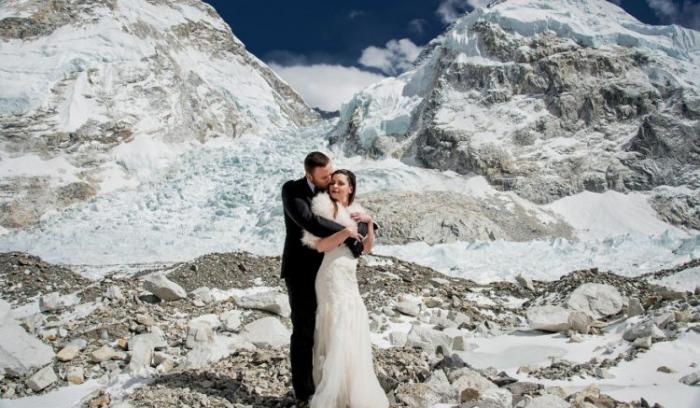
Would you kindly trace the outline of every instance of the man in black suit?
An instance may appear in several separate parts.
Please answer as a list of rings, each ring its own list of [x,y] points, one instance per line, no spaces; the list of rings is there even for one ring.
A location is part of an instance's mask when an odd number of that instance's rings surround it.
[[[323,259],[323,254],[302,244],[303,229],[318,237],[326,237],[346,227],[312,213],[311,202],[316,193],[324,192],[331,180],[332,166],[329,158],[321,152],[312,152],[304,159],[305,177],[287,182],[282,186],[282,196],[286,236],[282,260],[281,277],[285,279],[291,308],[291,317],[293,328],[290,347],[290,354],[293,386],[298,407],[307,407],[309,398],[314,394],[314,385],[312,373],[313,365],[313,348],[316,306],[315,279]],[[362,253],[363,245],[356,239],[360,236],[348,238],[345,242],[357,258]]]

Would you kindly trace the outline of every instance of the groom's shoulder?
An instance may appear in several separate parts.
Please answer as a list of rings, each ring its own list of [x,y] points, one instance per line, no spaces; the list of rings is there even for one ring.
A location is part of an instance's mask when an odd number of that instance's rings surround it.
[[[289,180],[285,182],[282,186],[282,191],[283,193],[288,192],[286,193],[292,192],[298,190],[300,182],[304,179],[297,179],[295,180]]]

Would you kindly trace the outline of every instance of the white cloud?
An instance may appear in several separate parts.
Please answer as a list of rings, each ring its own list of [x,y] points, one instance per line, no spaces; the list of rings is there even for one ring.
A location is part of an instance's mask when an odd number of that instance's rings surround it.
[[[422,48],[413,43],[410,39],[405,38],[398,40],[391,40],[386,43],[386,47],[382,48],[371,46],[364,49],[358,62],[365,66],[379,69],[386,74],[391,75],[395,75],[402,72],[411,67],[411,64],[419,54]]]
[[[422,35],[425,31],[425,27],[428,23],[427,20],[421,18],[417,18],[410,21],[409,21],[408,25],[410,30],[419,35]]]
[[[281,77],[291,85],[305,100],[310,106],[319,108],[328,111],[338,110],[342,104],[349,101],[356,92],[384,78],[383,76],[352,67],[346,67],[339,65],[322,64],[289,66],[283,66],[273,63],[269,66]]]
[[[493,0],[443,0],[436,11],[436,12],[441,18],[444,23],[450,23],[462,16],[466,12],[476,8],[482,8]]]
[[[660,19],[663,23],[670,24],[677,24],[694,29],[700,30],[700,5],[692,0],[685,0],[681,3],[675,3],[670,0],[646,0],[648,5]]]

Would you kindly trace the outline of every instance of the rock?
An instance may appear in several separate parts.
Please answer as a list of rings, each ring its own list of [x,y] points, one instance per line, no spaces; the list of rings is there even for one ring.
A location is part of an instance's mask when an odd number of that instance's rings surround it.
[[[558,396],[550,394],[545,394],[547,395],[538,396],[533,399],[527,406],[527,408],[569,408],[570,404],[562,398]]]
[[[443,302],[442,299],[435,297],[425,297],[424,299],[423,297],[423,302],[427,308],[434,308],[442,306]]]
[[[645,337],[650,337],[654,339],[658,339],[665,338],[665,334],[657,327],[653,321],[648,320],[637,324],[630,324],[623,334],[623,339],[632,342],[638,338]]]
[[[460,394],[465,389],[473,389],[477,391],[481,394],[484,394],[487,390],[499,388],[496,385],[476,371],[467,367],[463,367],[449,374],[452,381],[452,387],[456,389]]]
[[[291,312],[287,295],[275,290],[265,292],[247,295],[235,301],[239,307],[250,309],[264,310],[285,317],[289,317]]]
[[[663,300],[680,300],[684,298],[685,298],[685,293],[676,291],[673,290],[665,287],[663,287],[658,291],[661,296]]]
[[[403,300],[395,305],[395,310],[396,310],[403,314],[414,317],[418,315],[420,311],[420,305],[416,303],[409,300]]]
[[[649,336],[645,337],[642,337],[638,338],[633,341],[633,347],[643,349],[647,349],[651,348],[652,344],[652,338]]]
[[[673,322],[675,322],[675,313],[671,312],[667,312],[655,317],[653,319],[656,326],[662,329],[666,328],[666,326]]]
[[[629,303],[627,309],[627,315],[628,317],[632,317],[640,315],[643,315],[645,311],[638,298],[633,297],[629,299]]]
[[[290,332],[276,317],[265,317],[252,322],[243,327],[241,334],[243,338],[257,346],[265,346],[278,347],[288,345],[290,341]]]
[[[442,348],[443,352],[447,352],[451,349],[452,341],[451,337],[445,333],[426,327],[414,324],[411,328],[407,336],[407,341],[406,345],[410,347],[417,347],[429,352],[430,353],[435,353],[438,347]]]
[[[221,313],[218,318],[223,322],[223,326],[225,330],[234,332],[240,329],[242,312],[238,310],[232,310]]]
[[[11,323],[0,326],[0,371],[8,375],[19,377],[23,376],[37,368],[45,366],[53,361],[55,355],[52,347],[42,342],[35,337],[28,334],[23,328],[16,324]]]
[[[199,299],[206,304],[208,304],[214,301],[214,297],[213,296],[210,288],[206,287],[199,287],[191,292],[191,293],[195,298]]]
[[[5,323],[9,323],[13,321],[11,314],[11,305],[7,302],[1,299],[0,300],[0,326],[4,325]]]
[[[41,312],[54,311],[58,311],[66,308],[80,303],[80,299],[74,295],[67,295],[61,296],[59,292],[54,292],[39,297],[39,307]]]
[[[696,371],[681,378],[678,380],[682,383],[691,386],[696,386],[700,385],[700,371]]]
[[[391,343],[393,347],[402,347],[406,345],[408,337],[406,333],[402,332],[394,331],[389,334],[389,338]]]
[[[475,348],[474,344],[469,343],[468,341],[468,337],[464,336],[457,336],[453,338],[452,349],[456,351],[469,351],[474,349]]]
[[[60,361],[64,362],[73,360],[78,354],[79,354],[80,350],[78,347],[69,345],[59,351],[56,355],[59,361]]]
[[[150,275],[145,279],[143,285],[144,289],[150,292],[162,300],[169,301],[183,299],[187,297],[187,293],[184,288],[174,282],[170,281],[161,271]]]
[[[121,338],[117,340],[117,346],[122,349],[125,350],[129,349],[128,348],[128,339],[122,338]]]
[[[517,382],[511,383],[504,386],[504,388],[510,391],[516,404],[520,400],[522,396],[539,394],[543,387],[541,384],[530,382],[519,381]]]
[[[544,306],[536,306],[530,307],[527,311],[527,317],[532,329],[553,332],[566,332],[569,328],[569,320],[570,311],[559,306],[546,305]]]
[[[575,332],[583,334],[588,334],[591,326],[594,320],[587,314],[583,312],[579,311],[572,311],[569,316],[568,321],[569,328]]]
[[[614,378],[614,376],[613,375],[609,373],[607,369],[602,367],[596,367],[594,370],[594,374],[597,378],[606,379]]]
[[[567,305],[570,309],[581,311],[596,319],[614,315],[620,312],[623,306],[623,299],[618,290],[613,285],[594,283],[586,283],[581,285],[571,293],[567,301]]]
[[[214,334],[213,338],[209,339],[205,342],[198,342],[195,346],[186,356],[183,365],[187,368],[202,368],[230,355],[236,351],[242,349],[246,349],[251,350],[255,348],[254,345],[248,342],[240,336],[235,335],[229,336],[222,336]],[[167,362],[160,370],[169,369]]]
[[[96,350],[91,353],[91,357],[92,361],[97,362],[101,362],[109,360],[114,356],[115,351],[110,347],[104,344],[100,349]]]
[[[200,319],[196,318],[188,323],[188,332],[186,342],[186,346],[190,348],[195,348],[199,344],[212,344],[215,338],[215,334],[211,322],[205,319]]]
[[[430,408],[438,404],[442,403],[445,399],[444,389],[435,389],[436,384],[420,383],[416,384],[404,383],[398,386],[395,391],[396,400],[405,406],[419,408]]]
[[[52,364],[43,368],[36,373],[31,377],[27,383],[34,392],[38,392],[48,387],[58,381],[58,379],[55,373]]]
[[[69,367],[66,372],[66,381],[72,384],[77,385],[84,383],[84,369],[81,367]]]
[[[676,371],[669,367],[665,366],[661,366],[657,368],[657,372],[667,373],[668,374],[675,373]]]
[[[154,320],[150,315],[146,314],[137,314],[136,316],[136,320],[138,323],[148,327],[156,325]]]
[[[88,344],[86,340],[81,338],[77,338],[72,340],[66,345],[76,347],[81,351],[86,349]]]
[[[121,290],[118,286],[114,285],[112,286],[111,286],[106,290],[104,295],[107,299],[119,301],[124,299],[124,297]]]
[[[496,388],[478,392],[480,397],[476,400],[466,401],[461,404],[460,408],[512,408],[512,395],[508,390],[500,388]]]
[[[161,335],[154,333],[145,333],[134,336],[128,341],[130,361],[129,364],[129,372],[135,376],[146,376],[149,374],[154,351],[157,349],[167,347],[167,344]]]
[[[532,292],[536,291],[535,290],[533,283],[531,279],[522,275],[523,274],[518,274],[515,279],[518,284],[523,288],[528,290]]]

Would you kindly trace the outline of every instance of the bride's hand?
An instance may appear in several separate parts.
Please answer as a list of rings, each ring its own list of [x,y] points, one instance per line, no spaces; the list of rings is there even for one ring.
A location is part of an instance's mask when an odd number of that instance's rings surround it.
[[[362,223],[366,223],[369,225],[373,223],[373,220],[370,215],[363,213],[357,212],[353,212],[352,214],[351,212],[351,217],[355,222]]]

